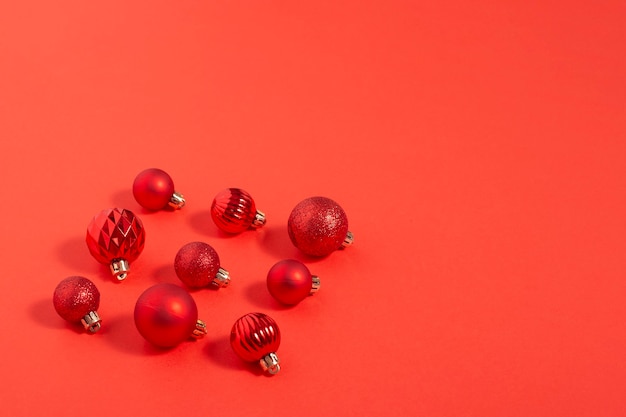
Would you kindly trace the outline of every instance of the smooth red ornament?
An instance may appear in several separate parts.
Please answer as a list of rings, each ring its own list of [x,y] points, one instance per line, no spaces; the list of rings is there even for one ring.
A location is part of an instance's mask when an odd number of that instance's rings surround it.
[[[280,261],[273,266],[268,273],[267,278],[267,286],[270,293],[275,299],[284,304],[289,305],[295,305],[310,295],[314,294],[318,290],[320,285],[320,281],[318,277],[312,275],[306,265],[296,260],[288,259]]]
[[[230,282],[230,277],[228,272],[220,266],[220,260],[218,255],[214,248],[203,242],[190,242],[179,249],[174,262],[175,271],[179,279],[186,285],[191,288],[199,288],[211,285],[219,288],[228,286]]]
[[[137,175],[133,183],[133,194],[136,200],[140,205],[148,210],[154,211],[163,209],[169,207],[176,209],[182,208],[185,204],[185,200],[182,195],[176,192],[174,187],[174,183],[169,174],[162,170],[157,168],[151,168],[143,171]]]
[[[196,303],[190,294],[184,289],[173,284],[163,283],[150,287],[141,294],[136,303],[134,313],[135,324],[140,334],[149,342],[156,346],[167,348],[175,346],[183,341],[192,337],[197,338],[203,337],[206,333],[206,329],[204,323],[198,319],[198,311]]]
[[[120,281],[126,278],[130,267],[130,263],[137,259],[143,250],[145,242],[145,234],[142,221],[129,210],[117,208],[105,209],[95,216],[88,225],[86,237],[86,243],[91,254],[98,262],[109,265],[113,275]]]
[[[310,256],[321,257],[326,256],[338,249],[351,245],[353,241],[353,235],[348,229],[348,221],[345,211],[334,201],[325,197],[310,197],[297,204],[290,214],[288,221],[288,234],[293,244],[304,253]]]
[[[101,320],[97,312],[100,301],[100,294],[97,288],[93,282],[86,278],[81,276],[71,276],[61,281],[55,289],[53,296],[53,304],[56,311],[64,320],[74,323],[81,323],[85,329],[93,333],[97,332],[101,326]]]
[[[254,362],[258,361],[262,369],[273,375],[280,371],[280,361],[276,353],[280,345],[281,337],[280,331],[274,319],[262,313],[249,313],[238,319],[232,327],[230,339],[231,346],[236,354],[243,360],[249,362]]]
[[[214,222],[218,228],[227,233],[235,234],[240,233],[248,229],[256,229],[262,227],[266,221],[264,213],[256,209],[256,205],[250,194],[244,190],[237,188],[228,188],[219,192],[214,199],[211,208],[211,215]]]

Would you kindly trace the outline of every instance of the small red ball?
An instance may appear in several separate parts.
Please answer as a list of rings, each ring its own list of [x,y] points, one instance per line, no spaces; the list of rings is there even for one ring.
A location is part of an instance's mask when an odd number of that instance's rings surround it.
[[[157,346],[167,348],[178,344],[192,336],[198,320],[198,311],[197,306],[193,298],[184,288],[168,283],[161,283],[153,286],[144,291],[137,300],[134,312],[134,320],[139,333],[148,341]]]
[[[116,259],[123,259],[129,262],[136,260],[144,249],[145,241],[145,233],[142,221],[134,213],[129,210],[118,208],[110,208],[102,211],[95,216],[88,225],[86,237],[86,243],[91,254],[98,262],[107,264]]]
[[[163,170],[156,168],[151,168],[145,170],[138,174],[133,183],[133,194],[136,200],[140,205],[148,210],[155,211],[165,208],[169,203],[175,191],[174,187],[174,183],[171,177]]]
[[[263,213],[257,211],[255,203],[249,193],[244,190],[237,188],[227,188],[219,192],[215,197],[211,206],[211,215],[214,222],[218,228],[227,233],[236,234],[251,228],[255,229],[261,227],[265,222],[265,218]]]
[[[199,288],[207,286],[214,280],[220,268],[220,260],[218,255],[214,248],[203,242],[190,242],[179,249],[174,262],[175,271],[179,279],[186,285],[191,288]]]
[[[231,346],[235,352],[242,360],[250,362],[258,361],[270,353],[275,353],[280,345],[281,337],[280,331],[274,319],[262,313],[250,313],[243,316],[236,321],[231,330],[230,340]]]
[[[270,293],[275,299],[284,304],[289,305],[295,305],[311,294],[313,283],[313,278],[308,268],[302,263],[296,260],[289,259],[280,261],[273,266],[268,273],[267,278],[267,286]]]
[[[100,294],[94,283],[85,277],[79,276],[71,276],[61,281],[57,286],[54,292],[53,299],[54,308],[61,317],[69,322],[78,323],[88,314],[95,311],[99,308],[100,298]]]
[[[326,256],[341,247],[348,234],[348,219],[343,209],[334,201],[325,197],[311,197],[300,202],[292,211],[288,220],[288,233],[293,244],[305,254],[318,257]]]

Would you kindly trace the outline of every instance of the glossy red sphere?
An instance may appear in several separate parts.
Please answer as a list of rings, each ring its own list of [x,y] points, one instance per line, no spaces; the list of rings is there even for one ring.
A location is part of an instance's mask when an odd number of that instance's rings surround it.
[[[198,318],[198,312],[196,304],[193,298],[184,288],[168,283],[161,283],[153,286],[144,291],[137,300],[134,312],[134,320],[139,333],[149,342],[160,347],[172,347],[191,337],[195,329]]]
[[[271,353],[275,353],[280,345],[281,338],[280,331],[275,321],[270,317],[262,313],[249,313],[238,319],[232,327],[230,339],[231,346],[236,354],[244,361],[252,362],[260,360],[265,356]]]
[[[312,280],[312,276],[308,268],[302,263],[296,260],[289,259],[280,261],[273,266],[268,273],[267,278],[267,287],[271,295],[280,302],[287,305],[295,305],[311,294],[313,284]]]
[[[175,191],[174,187],[174,183],[171,177],[163,170],[156,168],[151,168],[145,170],[138,174],[133,183],[133,194],[136,200],[140,205],[148,210],[156,211],[167,207]]]
[[[145,242],[145,232],[141,220],[130,211],[125,209],[115,208],[104,210],[95,216],[88,225],[86,237],[86,243],[91,254],[99,263],[110,264],[112,260],[123,259],[129,262],[136,260],[143,250]]]
[[[244,190],[237,188],[228,188],[219,192],[214,199],[211,208],[211,215],[214,222],[218,228],[227,233],[235,234],[240,233],[252,227],[255,227],[254,223],[257,212],[255,203],[250,194]]]
[[[100,298],[100,294],[94,283],[85,277],[79,276],[71,276],[61,281],[57,286],[53,295],[53,305],[58,314],[64,319],[70,322],[78,323],[87,314],[95,311],[99,308]]]
[[[328,255],[341,247],[348,233],[348,219],[343,209],[334,201],[325,197],[311,197],[300,202],[292,211],[288,220],[288,234],[293,244],[304,253],[311,256],[321,257]]]
[[[182,246],[176,255],[174,265],[176,274],[181,281],[186,285],[192,288],[198,288],[207,286],[215,279],[220,267],[220,260],[216,251],[209,245],[203,242],[192,242]]]

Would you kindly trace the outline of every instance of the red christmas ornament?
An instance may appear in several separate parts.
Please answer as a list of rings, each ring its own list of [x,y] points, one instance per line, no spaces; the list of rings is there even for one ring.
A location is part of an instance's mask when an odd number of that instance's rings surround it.
[[[148,210],[154,211],[162,209],[168,206],[178,210],[185,205],[185,200],[182,195],[175,191],[172,178],[163,170],[156,168],[151,168],[145,170],[138,174],[133,183],[133,194],[136,200],[140,205]]]
[[[101,320],[97,312],[100,300],[100,294],[93,282],[86,278],[81,276],[71,276],[61,281],[57,286],[53,295],[53,300],[54,308],[61,317],[67,321],[74,323],[81,323],[85,329],[93,333],[97,332],[101,326]]]
[[[317,292],[320,286],[320,281],[318,277],[312,275],[307,267],[302,263],[296,260],[289,259],[280,261],[273,266],[268,273],[267,278],[267,286],[270,293],[275,299],[284,304],[289,305],[294,305],[298,303],[308,296]]]
[[[174,265],[177,276],[187,286],[193,288],[200,288],[212,285],[218,288],[229,286],[230,278],[228,271],[220,267],[220,260],[216,251],[209,245],[203,242],[192,242],[181,247],[176,256]]]
[[[125,280],[131,264],[142,252],[145,244],[145,234],[142,221],[129,210],[117,208],[104,210],[95,216],[88,225],[86,239],[87,246],[91,254],[98,262],[110,265],[111,273],[120,281]]]
[[[249,313],[238,319],[232,327],[230,339],[231,346],[237,355],[243,360],[249,362],[254,362],[258,361],[262,369],[273,375],[280,371],[279,359],[276,352],[280,344],[281,338],[280,331],[275,321],[270,317],[262,313]]]
[[[262,227],[266,221],[264,213],[256,209],[255,203],[250,194],[243,190],[238,188],[228,188],[219,192],[214,199],[211,208],[211,216],[218,228],[225,232],[233,234],[240,233],[250,228],[255,229]]]
[[[163,283],[152,286],[144,291],[137,300],[134,312],[135,324],[140,334],[148,341],[154,345],[166,348],[172,347],[191,337],[200,338],[206,334],[206,326],[198,317],[197,305],[191,295],[184,289],[173,284]]]
[[[343,209],[334,201],[325,197],[311,197],[300,202],[292,211],[288,220],[288,231],[290,239],[295,246],[307,255],[319,257],[326,256],[338,249],[342,249],[352,244],[354,235],[348,230],[348,219]]]

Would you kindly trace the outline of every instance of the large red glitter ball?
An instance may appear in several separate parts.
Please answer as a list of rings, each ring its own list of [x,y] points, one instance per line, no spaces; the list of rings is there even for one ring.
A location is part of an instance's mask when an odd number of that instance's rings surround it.
[[[308,268],[302,263],[296,260],[287,259],[280,261],[273,266],[268,273],[267,278],[267,286],[270,293],[275,299],[284,304],[291,305],[295,305],[311,294],[313,283],[311,274]]]
[[[143,250],[145,242],[145,234],[142,222],[135,214],[128,210],[117,208],[112,208],[104,210],[95,216],[88,225],[86,237],[86,242],[91,255],[99,262],[105,264],[110,264],[112,260],[123,259],[131,263],[140,255]]]
[[[242,360],[250,362],[258,361],[270,353],[275,353],[280,345],[281,337],[280,331],[275,321],[270,317],[262,313],[249,313],[238,319],[233,326],[231,331],[230,342],[234,351]]]
[[[61,317],[70,322],[80,322],[82,318],[91,312],[95,312],[99,307],[100,299],[100,294],[94,283],[85,277],[79,276],[71,276],[61,281],[57,286],[54,292],[53,299],[54,308]]]
[[[218,228],[225,232],[233,234],[240,233],[250,228],[261,227],[254,224],[257,211],[255,203],[250,194],[244,190],[237,188],[228,188],[219,192],[214,199],[211,208],[211,215],[214,222]]]
[[[137,202],[143,207],[149,210],[155,211],[165,208],[169,203],[175,191],[174,187],[174,183],[171,177],[163,170],[156,168],[151,168],[145,170],[138,174],[133,183],[133,194]]]
[[[203,242],[190,242],[179,249],[174,262],[175,271],[179,279],[186,285],[192,288],[198,288],[208,286],[215,278],[220,268],[220,260],[216,251],[209,245]]]
[[[348,233],[348,219],[343,209],[334,201],[325,197],[310,197],[297,204],[290,214],[288,221],[288,231],[290,239],[295,246],[307,255],[319,257],[325,256],[340,248]]]
[[[191,337],[195,329],[198,318],[197,305],[189,293],[184,289],[173,284],[164,283],[153,286],[144,291],[137,300],[134,312],[134,320],[139,333],[149,342],[160,347],[172,347]]]

